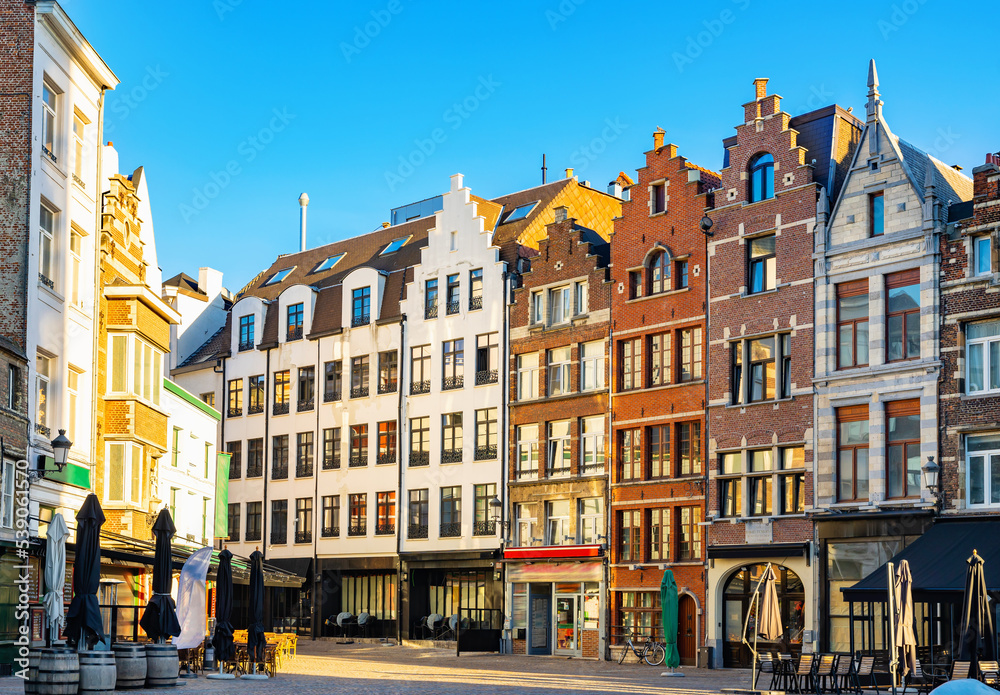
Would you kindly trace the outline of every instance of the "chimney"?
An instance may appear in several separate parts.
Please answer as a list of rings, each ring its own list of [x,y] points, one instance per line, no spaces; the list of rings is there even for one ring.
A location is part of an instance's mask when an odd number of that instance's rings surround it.
[[[222,290],[222,280],[223,276],[222,272],[208,267],[200,267],[198,274],[198,288],[207,295],[210,300],[220,294]]]
[[[663,147],[664,142],[665,132],[662,128],[658,127],[654,132],[653,137],[654,146],[654,150],[658,150]]]
[[[755,92],[755,99],[761,99],[767,95],[766,86],[769,78],[757,78],[754,80]]]
[[[569,179],[573,177],[573,172],[574,172],[573,168],[566,168],[565,171],[565,178]]]
[[[304,252],[307,248],[306,235],[307,209],[309,199],[308,194],[304,192],[299,196],[300,212],[300,252]]]
[[[618,198],[622,198],[622,187],[617,179],[609,182],[607,190],[608,194],[614,196]]]

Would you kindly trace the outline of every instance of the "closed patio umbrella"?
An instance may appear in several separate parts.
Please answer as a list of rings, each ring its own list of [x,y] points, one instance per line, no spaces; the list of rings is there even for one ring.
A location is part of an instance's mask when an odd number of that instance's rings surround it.
[[[972,662],[971,673],[976,675],[979,671],[980,649],[982,652],[982,660],[991,661],[996,660],[996,649],[993,626],[983,567],[984,561],[974,549],[973,554],[968,560],[968,569],[964,594],[961,633],[960,660]]]
[[[73,589],[74,595],[67,616],[67,635],[70,643],[76,646],[79,652],[87,650],[89,641],[95,643],[103,639],[103,622],[100,612],[97,595],[100,583],[100,530],[105,520],[105,516],[96,496],[92,492],[85,500],[80,510],[77,514],[76,551],[73,578]]]
[[[912,578],[908,561],[903,558],[896,573],[896,605],[895,646],[901,650],[903,665],[902,677],[916,670],[916,638],[913,627],[914,623],[914,612],[912,594]]]
[[[783,628],[776,585],[777,576],[772,566],[768,564],[759,583],[758,590],[762,590],[761,601],[759,609],[758,634],[768,641],[776,641],[782,638]]]
[[[250,623],[248,627],[248,651],[250,660],[255,663],[264,661],[266,640],[263,623],[264,584],[263,571],[263,557],[259,550],[255,550],[250,557],[249,593],[250,607]]]
[[[65,581],[66,559],[66,539],[69,534],[66,524],[61,513],[55,513],[50,521],[46,534],[46,554],[44,574],[47,591],[44,597],[44,603],[49,630],[49,645],[57,634],[64,617],[64,599],[63,592]]]
[[[660,589],[662,627],[664,632],[665,650],[665,656],[664,665],[671,670],[680,666],[679,654],[677,646],[678,620],[678,592],[676,582],[672,571],[668,569],[664,571]]]
[[[231,661],[234,655],[233,636],[233,629],[231,619],[233,591],[232,568],[232,554],[228,549],[224,549],[219,555],[219,562],[216,577],[216,615],[217,621],[212,642],[215,649],[216,659],[220,662]]]
[[[171,594],[173,582],[172,573],[172,555],[171,540],[176,530],[168,509],[164,508],[159,513],[152,529],[155,540],[155,548],[153,564],[153,580],[152,584],[153,594],[140,621],[140,626],[154,642],[165,643],[168,637],[180,635],[181,630],[176,614],[175,604]]]

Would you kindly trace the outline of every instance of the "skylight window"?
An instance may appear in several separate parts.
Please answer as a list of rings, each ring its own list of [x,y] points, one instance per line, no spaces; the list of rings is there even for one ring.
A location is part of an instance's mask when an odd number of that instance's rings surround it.
[[[526,218],[537,204],[538,200],[534,202],[514,208],[508,215],[506,215],[501,224],[511,223]]]
[[[313,269],[312,273],[316,273],[326,271],[331,269],[347,254],[343,253],[339,253],[328,257],[320,263]]]
[[[295,266],[278,271],[271,276],[262,286],[264,287],[280,283],[286,279],[290,273],[294,270]]]
[[[384,255],[392,253],[399,250],[410,238],[409,236],[407,237],[401,238],[394,240],[387,245],[380,255]]]

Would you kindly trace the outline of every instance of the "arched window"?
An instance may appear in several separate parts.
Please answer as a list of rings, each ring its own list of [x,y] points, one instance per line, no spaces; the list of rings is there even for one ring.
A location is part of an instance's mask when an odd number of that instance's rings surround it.
[[[724,660],[725,667],[749,667],[752,663],[752,656],[741,640],[748,611],[753,611],[746,634],[752,635],[756,624],[756,606],[752,604],[753,593],[765,569],[766,564],[753,564],[741,568],[728,579],[723,590],[723,613],[725,617]],[[805,593],[802,581],[793,571],[775,563],[773,567],[777,578],[776,587],[784,634],[777,643],[762,642],[762,650],[772,648],[777,651],[791,651],[797,653],[801,652]]]
[[[649,263],[649,281],[650,289],[649,291],[650,295],[665,292],[667,288],[667,280],[669,277],[669,267],[665,252],[659,251],[652,256]]]
[[[769,153],[762,153],[751,159],[749,167],[749,199],[751,203],[774,197],[774,159]]]

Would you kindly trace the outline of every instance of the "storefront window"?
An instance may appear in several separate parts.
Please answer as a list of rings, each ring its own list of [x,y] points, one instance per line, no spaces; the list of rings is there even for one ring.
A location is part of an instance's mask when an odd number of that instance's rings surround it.
[[[850,651],[850,607],[843,597],[841,589],[853,585],[887,562],[904,547],[898,540],[878,541],[866,539],[861,542],[827,542],[827,593],[829,622],[827,626],[827,643],[831,651]],[[881,630],[882,619],[875,621],[876,630]],[[878,611],[881,604],[875,604]]]
[[[599,625],[600,609],[600,604],[599,583],[595,582],[589,582],[585,584],[585,590],[583,614],[583,629],[598,629]]]
[[[747,631],[750,635],[756,629],[756,617],[751,607],[753,594],[767,565],[762,563],[743,567],[730,577],[724,589],[725,640],[724,663],[726,667],[740,666],[745,667],[750,664],[750,651],[741,643],[744,625],[748,625]],[[782,636],[776,643],[765,643],[764,650],[773,644],[773,649],[780,651],[797,651],[801,650],[804,621],[804,588],[801,579],[792,571],[779,565],[772,565],[777,577],[777,593],[784,631]]]

